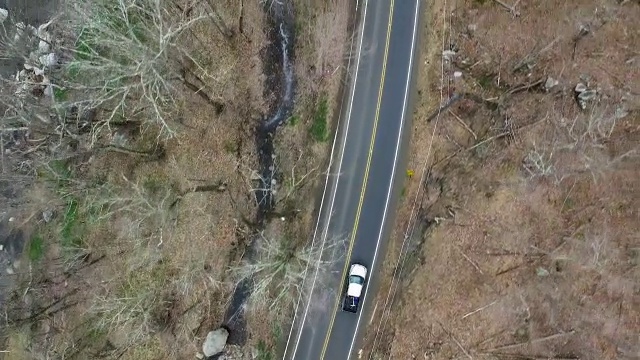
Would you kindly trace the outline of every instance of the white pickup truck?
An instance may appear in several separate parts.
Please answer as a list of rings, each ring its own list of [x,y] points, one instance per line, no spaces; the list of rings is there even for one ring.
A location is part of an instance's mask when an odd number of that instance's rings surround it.
[[[350,266],[347,282],[347,289],[343,305],[343,311],[355,313],[358,311],[358,305],[362,295],[367,273],[367,268],[360,264],[355,263]]]

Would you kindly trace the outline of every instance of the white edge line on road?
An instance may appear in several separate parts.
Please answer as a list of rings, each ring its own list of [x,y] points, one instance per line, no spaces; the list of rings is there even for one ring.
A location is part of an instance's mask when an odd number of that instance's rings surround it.
[[[408,72],[403,103],[400,127],[394,157],[394,164],[390,178],[391,180],[388,191],[382,220],[371,267],[372,272],[374,268],[384,228],[384,225],[389,207],[390,199],[394,183],[393,179],[394,179],[397,166],[397,159],[399,154],[400,144],[402,137],[403,131],[402,131],[406,117],[408,96],[411,79],[411,74],[413,70],[413,65],[414,53],[418,23],[418,19],[421,0],[416,0],[416,8],[414,18],[414,26],[413,30]],[[352,340],[347,357],[347,360],[351,357],[352,351],[357,339],[357,335],[361,320],[364,311],[361,311],[358,317]],[[362,305],[362,310],[364,310],[366,302],[368,298],[365,293]]]
[[[342,150],[338,164],[335,185],[327,214],[330,219],[332,213],[336,195],[346,143],[353,105],[353,101],[356,88],[359,67],[362,50],[368,0],[365,0],[362,24],[360,31],[357,35],[360,39],[357,52],[357,56],[354,79],[348,107],[346,123],[345,128],[346,130],[341,148]],[[318,214],[318,218],[313,235],[312,246],[314,246],[319,226],[322,220],[324,202],[326,193],[331,175],[331,168],[336,147],[338,135],[340,131],[340,119],[338,121],[331,152],[330,162],[327,168],[327,173],[320,206],[320,210]],[[294,358],[297,351],[299,342],[302,335],[302,331],[309,309],[311,301],[311,294],[314,288],[318,275],[318,269],[317,266],[311,287],[308,301],[305,307],[305,311],[300,326],[300,330],[296,340],[292,355]],[[297,302],[294,317],[282,359],[286,359],[287,352],[294,329],[300,303],[302,300],[302,293]],[[322,239],[322,244],[320,253],[318,263],[321,261],[322,253],[326,240],[329,222],[328,221],[321,237]],[[349,76],[350,63],[352,58],[350,53],[350,57],[347,66],[347,76]],[[358,11],[358,7],[360,0],[356,1],[356,12]],[[308,272],[309,263],[307,263],[304,273]],[[304,289],[304,280],[301,288]]]

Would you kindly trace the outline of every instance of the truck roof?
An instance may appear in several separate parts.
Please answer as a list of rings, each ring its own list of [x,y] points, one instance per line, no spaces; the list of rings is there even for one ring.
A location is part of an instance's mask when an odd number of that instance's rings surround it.
[[[350,275],[354,275],[362,277],[364,279],[366,278],[367,272],[367,268],[362,265],[358,264],[352,264],[351,267],[349,274]]]
[[[362,293],[363,286],[359,284],[354,283],[350,283],[348,286],[347,293],[348,296],[356,297],[360,297]]]

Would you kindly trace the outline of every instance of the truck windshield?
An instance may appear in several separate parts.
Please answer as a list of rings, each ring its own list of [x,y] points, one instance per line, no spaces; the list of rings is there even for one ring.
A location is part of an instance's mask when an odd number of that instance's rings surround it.
[[[354,275],[351,275],[349,281],[349,283],[353,283],[361,285],[364,283],[364,279],[362,277]]]

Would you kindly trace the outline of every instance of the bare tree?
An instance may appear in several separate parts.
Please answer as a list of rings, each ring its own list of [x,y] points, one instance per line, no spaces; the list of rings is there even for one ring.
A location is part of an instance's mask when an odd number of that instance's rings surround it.
[[[304,167],[305,163],[303,161],[304,153],[300,150],[289,171],[283,171],[280,158],[273,154],[273,162],[266,172],[262,173],[242,164],[238,163],[238,167],[241,171],[241,173],[248,185],[249,191],[256,196],[256,206],[260,206],[265,205],[265,201],[270,200],[275,207],[273,211],[274,215],[283,216],[281,207],[286,205],[287,202],[295,199],[295,202],[300,202],[297,198],[301,192],[302,188],[316,178],[319,174],[316,167],[301,170],[300,167]],[[284,181],[278,181],[281,177]]]
[[[266,308],[277,313],[290,308],[303,291],[303,281],[307,273],[313,273],[314,269],[327,267],[339,260],[343,251],[338,251],[346,246],[346,238],[342,237],[328,239],[324,247],[307,245],[302,245],[293,239],[289,239],[285,237],[277,238],[268,237],[261,233],[258,242],[256,260],[246,261],[231,269],[238,283],[245,280],[253,280],[253,286],[250,298],[249,304],[259,308]]]
[[[99,108],[107,110],[107,116],[96,131],[120,121],[126,121],[135,115],[145,115],[151,123],[160,125],[163,134],[170,137],[176,134],[171,122],[179,108],[180,96],[176,85],[184,82],[183,70],[186,62],[198,68],[200,75],[209,76],[208,71],[202,67],[193,55],[182,35],[195,24],[212,16],[201,9],[188,13],[173,11],[172,0],[94,0],[87,2],[72,2],[68,17],[75,33],[79,34],[74,46],[65,48],[74,57],[66,66],[67,81],[63,82],[65,87],[77,93],[81,92],[86,95],[74,104],[86,108]]]
[[[128,343],[133,344],[146,339],[158,329],[158,322],[157,315],[166,305],[163,296],[165,289],[165,276],[161,264],[157,264],[154,268],[144,271],[136,269],[124,275],[125,280],[118,286],[114,286],[115,292],[96,296],[90,309],[90,313],[97,315],[97,321],[94,325],[99,330],[107,331],[128,330]]]

